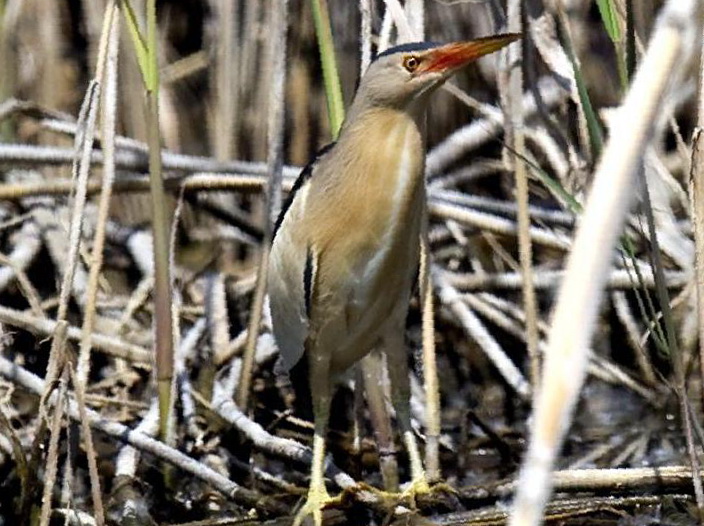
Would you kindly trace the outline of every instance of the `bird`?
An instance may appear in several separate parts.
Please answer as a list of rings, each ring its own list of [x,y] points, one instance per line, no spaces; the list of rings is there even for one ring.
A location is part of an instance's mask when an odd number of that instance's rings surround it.
[[[308,495],[292,523],[297,526],[311,515],[316,526],[322,525],[322,509],[332,501],[324,482],[325,441],[335,380],[374,348],[381,348],[386,356],[393,404],[400,434],[409,454],[412,492],[430,491],[411,422],[408,355],[405,346],[405,321],[418,266],[422,223],[426,207],[425,168],[425,115],[430,95],[457,71],[478,58],[498,50],[520,38],[519,34],[507,33],[466,41],[441,44],[426,42],[405,43],[377,54],[362,77],[336,142],[324,148],[300,174],[274,226],[268,269],[268,294],[273,331],[284,367],[292,377],[306,378],[314,420],[313,453]]]

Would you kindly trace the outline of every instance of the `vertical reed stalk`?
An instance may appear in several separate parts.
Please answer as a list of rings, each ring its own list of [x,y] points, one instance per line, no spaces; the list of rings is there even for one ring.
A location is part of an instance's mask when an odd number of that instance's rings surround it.
[[[275,37],[270,39],[268,54],[268,60],[272,70],[272,81],[269,96],[268,147],[268,170],[270,179],[267,188],[267,216],[265,221],[264,238],[262,242],[255,291],[250,312],[250,317],[239,382],[237,387],[236,400],[238,406],[244,411],[247,405],[251,384],[255,353],[266,290],[267,274],[270,248],[273,237],[273,227],[281,206],[281,186],[284,155],[283,151],[284,123],[284,100],[286,77],[286,54],[287,16],[288,4],[287,0],[280,0],[277,4],[277,8],[272,14],[272,27]]]
[[[311,0],[311,4],[321,60],[328,110],[328,116],[333,137],[336,138],[344,120],[344,106],[338,71],[335,58],[334,42],[333,40],[326,0]]]
[[[137,56],[146,89],[145,109],[147,128],[148,156],[153,239],[154,267],[154,319],[156,359],[156,378],[159,403],[160,427],[160,435],[163,441],[167,439],[171,406],[171,388],[174,366],[173,337],[173,325],[171,305],[171,287],[169,245],[171,224],[163,181],[161,151],[161,137],[159,125],[159,94],[158,35],[156,8],[156,0],[146,0],[146,39],[141,32],[135,14],[128,0],[122,0],[121,6],[124,11]]]

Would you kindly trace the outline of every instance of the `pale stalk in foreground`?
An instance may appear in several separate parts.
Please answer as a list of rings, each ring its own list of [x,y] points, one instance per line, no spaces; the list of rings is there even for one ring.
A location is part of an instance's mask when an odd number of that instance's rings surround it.
[[[588,346],[593,332],[605,282],[613,259],[613,249],[620,233],[629,207],[636,171],[639,166],[667,85],[677,62],[685,63],[688,52],[686,39],[699,21],[695,15],[696,1],[670,0],[660,15],[651,43],[612,129],[612,133],[597,170],[591,195],[581,221],[567,266],[567,273],[559,294],[553,318],[542,377],[551,381],[543,383],[537,400],[529,447],[521,471],[518,490],[509,522],[510,526],[540,525],[544,508],[552,489],[551,472],[574,408],[586,371]]]

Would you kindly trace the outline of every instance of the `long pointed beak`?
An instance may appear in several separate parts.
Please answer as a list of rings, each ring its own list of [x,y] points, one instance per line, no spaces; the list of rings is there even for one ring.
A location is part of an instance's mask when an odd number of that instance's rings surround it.
[[[494,52],[521,38],[522,34],[508,33],[481,38],[470,41],[452,43],[440,46],[427,55],[427,59],[420,67],[418,73],[432,72],[449,74],[457,70],[483,56]]]

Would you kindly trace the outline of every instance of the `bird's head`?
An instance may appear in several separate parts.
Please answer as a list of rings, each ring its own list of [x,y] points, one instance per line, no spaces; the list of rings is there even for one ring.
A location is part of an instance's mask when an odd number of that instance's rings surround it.
[[[378,55],[368,68],[361,81],[357,96],[363,98],[366,104],[399,108],[405,108],[417,101],[422,100],[456,72],[468,64],[485,55],[498,50],[518,39],[522,35],[511,33],[486,37],[469,41],[449,43],[444,45],[426,42],[420,42],[404,44],[391,48]]]

